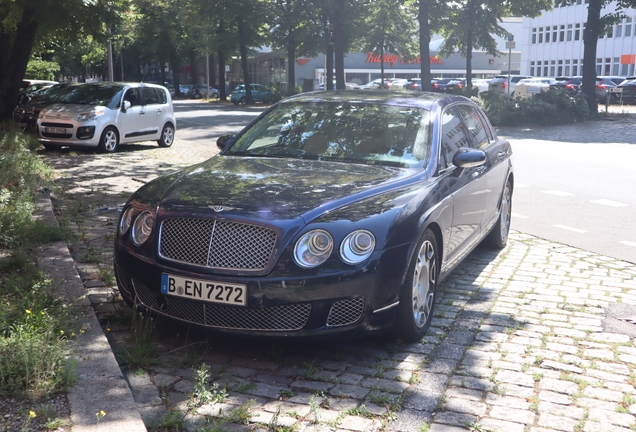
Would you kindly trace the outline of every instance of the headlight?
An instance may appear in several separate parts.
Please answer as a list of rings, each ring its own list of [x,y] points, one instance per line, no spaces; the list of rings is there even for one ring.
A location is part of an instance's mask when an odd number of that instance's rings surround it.
[[[105,112],[103,111],[97,111],[95,112],[81,113],[76,116],[75,120],[78,122],[83,122],[95,120]]]
[[[132,226],[131,234],[131,238],[134,244],[138,246],[144,243],[151,235],[154,223],[154,215],[150,210],[146,210],[139,214]]]
[[[130,227],[132,218],[133,217],[134,209],[132,206],[129,206],[124,212],[120,220],[119,227],[119,234],[122,235],[126,233]]]
[[[329,257],[333,249],[333,240],[330,234],[323,230],[313,230],[303,235],[296,244],[294,250],[294,258],[297,264],[304,268],[313,268],[325,262]]]
[[[359,230],[351,233],[344,239],[340,247],[340,253],[343,261],[348,264],[356,264],[363,261],[369,257],[373,251],[375,246],[375,237],[371,232],[364,230]]]

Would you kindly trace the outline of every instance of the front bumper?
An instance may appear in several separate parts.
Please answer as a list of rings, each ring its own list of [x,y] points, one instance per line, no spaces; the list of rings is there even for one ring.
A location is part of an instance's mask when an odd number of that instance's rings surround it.
[[[115,252],[115,273],[121,294],[128,302],[163,317],[208,329],[215,332],[242,335],[278,337],[357,336],[389,328],[393,323],[397,309],[398,295],[406,264],[409,244],[384,251],[378,251],[369,259],[369,265],[363,268],[351,268],[312,277],[236,277],[193,273],[142,260],[129,254],[123,248]],[[161,294],[160,289],[162,272],[194,279],[203,279],[247,285],[247,306],[224,305],[200,300]]]

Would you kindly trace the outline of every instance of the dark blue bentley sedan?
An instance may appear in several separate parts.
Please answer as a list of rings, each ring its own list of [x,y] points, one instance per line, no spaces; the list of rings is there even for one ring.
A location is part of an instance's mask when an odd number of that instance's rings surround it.
[[[498,249],[506,245],[510,222],[513,173],[510,143],[498,138],[482,110],[467,98],[436,93],[378,91],[338,91],[300,94],[275,104],[235,136],[226,135],[217,140],[221,153],[202,163],[156,179],[135,192],[124,208],[115,239],[115,267],[119,290],[128,303],[158,315],[223,333],[262,336],[355,336],[374,331],[391,330],[397,339],[416,340],[423,336],[431,323],[438,285],[482,239]]]

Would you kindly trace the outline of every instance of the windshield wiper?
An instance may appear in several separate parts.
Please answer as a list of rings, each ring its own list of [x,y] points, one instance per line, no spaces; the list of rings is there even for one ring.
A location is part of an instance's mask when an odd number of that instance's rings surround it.
[[[289,155],[269,154],[268,154],[249,152],[237,152],[235,153],[229,153],[225,155],[230,156],[237,156],[256,157],[260,157],[279,158],[289,158],[293,156]]]

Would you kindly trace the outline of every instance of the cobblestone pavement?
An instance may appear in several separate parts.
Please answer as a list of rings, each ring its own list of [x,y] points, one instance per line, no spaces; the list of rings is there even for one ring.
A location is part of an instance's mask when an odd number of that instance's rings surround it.
[[[256,341],[212,337],[166,323],[158,323],[148,366],[144,371],[125,371],[139,411],[151,430],[175,430],[182,421],[188,430],[349,431],[459,431],[540,432],[555,431],[612,432],[636,430],[636,327],[622,317],[636,317],[636,265],[533,237],[513,231],[507,248],[499,252],[479,248],[441,285],[436,313],[426,338],[411,344],[379,337],[329,344]],[[113,156],[71,152],[43,153],[60,175],[54,201],[61,224],[76,233],[77,240],[69,242],[69,248],[112,347],[122,360],[135,350],[125,308],[116,296],[112,272],[112,242],[119,212],[130,193],[155,176],[204,159],[217,152],[209,146],[178,141],[171,149],[162,149],[153,144],[125,146]],[[630,118],[532,130],[510,129],[504,132],[510,139],[528,133],[576,139],[588,127],[608,136],[617,128],[629,128]],[[209,366],[209,380],[206,376],[202,364]]]

